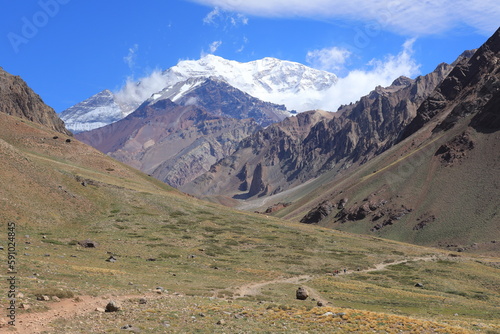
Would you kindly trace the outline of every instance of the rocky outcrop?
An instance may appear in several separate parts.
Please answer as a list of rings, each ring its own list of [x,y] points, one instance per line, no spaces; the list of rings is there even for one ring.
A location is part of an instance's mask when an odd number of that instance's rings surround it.
[[[412,229],[417,231],[422,229],[426,227],[437,219],[435,215],[427,213],[427,214],[420,216],[417,220],[418,223]]]
[[[307,290],[303,287],[299,287],[296,291],[296,299],[301,300],[306,300],[309,296],[309,294]]]
[[[446,166],[451,166],[456,162],[460,161],[466,157],[468,151],[474,149],[474,143],[470,136],[470,133],[465,132],[458,136],[457,136],[449,142],[440,146],[438,150],[436,151],[435,156],[439,157],[442,164]]]
[[[38,94],[35,93],[20,77],[9,74],[0,67],[0,112],[26,119],[33,122],[41,124],[53,130],[68,135],[72,135],[65,127],[64,122],[59,118],[54,110],[45,104]]]
[[[269,214],[283,209],[291,205],[291,202],[285,202],[287,203],[280,202],[278,203],[276,203],[269,207],[264,211],[265,214]]]
[[[334,210],[334,205],[329,201],[325,201],[321,203],[317,206],[317,207],[308,212],[309,213],[300,220],[301,223],[312,224],[318,223],[325,218],[329,216],[332,211]]]
[[[265,195],[266,191],[268,187],[267,186],[264,182],[264,175],[265,173],[261,163],[259,163],[254,170],[252,178],[252,181],[249,189],[248,196],[249,197],[257,195]]]

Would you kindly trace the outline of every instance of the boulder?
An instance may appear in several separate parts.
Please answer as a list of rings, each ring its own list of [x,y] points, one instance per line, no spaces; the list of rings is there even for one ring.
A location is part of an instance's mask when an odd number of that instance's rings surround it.
[[[86,240],[80,241],[77,243],[81,246],[85,248],[96,248],[98,245],[98,243],[94,241],[88,239]]]
[[[118,302],[111,300],[113,301],[108,302],[107,306],[106,304],[105,312],[116,312],[121,310],[121,306]]]
[[[301,287],[299,287],[296,292],[296,299],[302,300],[306,300],[309,296],[308,292],[305,288]]]
[[[117,259],[113,256],[111,256],[105,261],[113,263],[117,261]]]

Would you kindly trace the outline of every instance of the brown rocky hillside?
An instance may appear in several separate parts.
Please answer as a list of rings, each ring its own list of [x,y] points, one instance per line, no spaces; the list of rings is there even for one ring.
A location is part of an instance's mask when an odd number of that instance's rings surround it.
[[[498,251],[497,241],[500,237],[500,214],[499,209],[500,181],[500,29],[470,58],[460,61],[448,76],[420,106],[415,117],[402,133],[403,141],[360,168],[347,172],[342,176],[324,183],[322,187],[307,195],[308,200],[298,202],[282,211],[281,215],[289,218],[295,217],[306,223],[314,223],[339,229],[360,232],[422,244],[472,251],[480,249]]]
[[[63,121],[59,118],[54,110],[43,102],[39,95],[34,92],[27,85],[20,77],[11,75],[0,67],[0,111],[9,115],[17,116],[46,126],[56,131],[68,135],[72,134],[65,128]]]

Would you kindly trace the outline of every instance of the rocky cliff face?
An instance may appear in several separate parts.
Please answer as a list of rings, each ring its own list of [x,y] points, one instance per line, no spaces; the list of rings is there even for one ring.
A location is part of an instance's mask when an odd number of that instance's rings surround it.
[[[237,119],[253,118],[259,124],[265,126],[282,120],[290,115],[284,106],[262,101],[230,85],[224,81],[213,77],[207,78],[191,78],[185,81],[179,82],[155,94],[143,103],[145,105],[156,103],[161,100],[168,99],[180,105],[196,105],[204,108],[211,113],[215,115],[225,116]]]
[[[419,108],[416,116],[402,133],[401,139],[405,139],[421,129],[427,124],[443,115],[444,110],[448,111],[445,119],[440,120],[439,124],[435,126],[434,131],[446,130],[452,127],[461,118],[467,115],[476,114],[472,124],[479,128],[494,130],[498,129],[499,121],[498,95],[500,91],[498,57],[500,46],[500,28],[490,39],[469,58],[464,58],[460,60],[446,78]],[[449,106],[453,106],[452,111]]]
[[[354,164],[362,164],[395,144],[403,130],[415,116],[419,106],[452,69],[451,65],[441,64],[430,74],[413,79],[402,77],[395,80],[391,86],[385,88],[379,87],[356,103],[340,107],[337,113],[315,112],[304,113],[287,119],[280,123],[274,124],[244,140],[233,155],[219,162],[206,174],[181,188],[187,192],[200,195],[230,195],[236,198],[247,199],[256,196],[272,195],[293,187],[333,169],[344,169]],[[236,175],[245,175],[244,179]],[[253,185],[250,189],[244,185]]]
[[[44,125],[51,129],[64,134],[72,135],[65,127],[64,123],[57,115],[54,110],[45,104],[42,100],[39,95],[32,91],[28,86],[20,77],[9,74],[0,67],[0,112],[19,117]]]
[[[234,87],[223,81],[212,78],[208,78],[193,90],[185,94],[176,102],[182,105],[194,104],[200,106],[217,115],[222,115],[238,119],[253,118],[259,125],[266,126],[281,121],[285,118],[290,115],[285,106],[262,101]]]

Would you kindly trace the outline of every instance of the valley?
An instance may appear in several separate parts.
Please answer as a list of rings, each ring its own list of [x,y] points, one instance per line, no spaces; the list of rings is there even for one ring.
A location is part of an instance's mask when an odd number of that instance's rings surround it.
[[[243,64],[208,55],[197,61],[184,61],[161,73],[168,85],[129,100],[107,90],[69,109],[73,129],[88,130],[73,135],[54,112],[22,79],[0,70],[0,208],[2,280],[0,331],[8,333],[352,333],[499,333],[500,277],[499,191],[500,171],[500,61],[500,29],[478,49],[461,55],[454,64],[439,64],[433,72],[413,79],[401,77],[335,112],[299,109],[283,103],[291,96],[326,90],[337,84],[337,76],[271,57]],[[279,87],[284,81],[291,84],[285,89],[265,90],[266,85]]]

